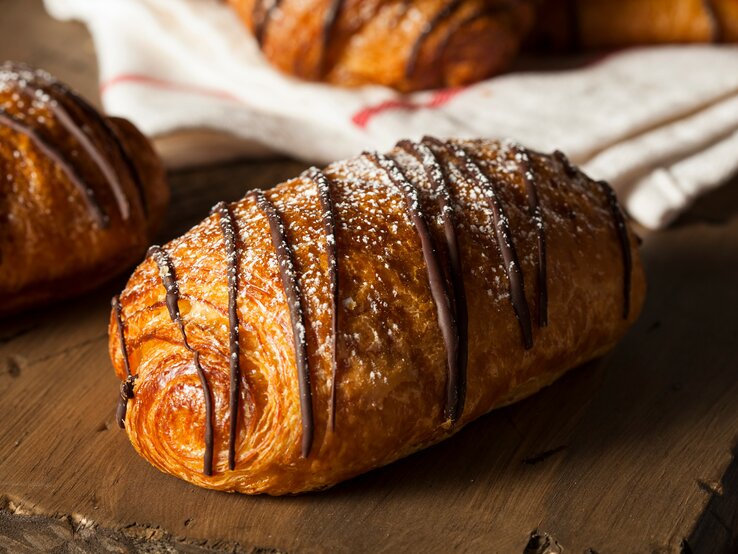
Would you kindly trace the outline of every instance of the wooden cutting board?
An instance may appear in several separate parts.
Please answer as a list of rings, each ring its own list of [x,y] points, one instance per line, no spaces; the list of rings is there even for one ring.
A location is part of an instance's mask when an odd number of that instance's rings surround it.
[[[119,385],[108,359],[106,331],[110,297],[122,288],[123,278],[88,296],[0,322],[0,552],[173,550],[189,552],[447,552],[451,551],[540,553],[573,552],[714,552],[735,550],[738,513],[738,465],[733,456],[738,418],[738,180],[703,200],[671,229],[648,236],[643,248],[650,289],[643,317],[625,339],[610,355],[575,371],[531,399],[488,415],[442,444],[321,493],[279,498],[240,496],[201,490],[158,472],[137,456],[113,418]],[[0,52],[6,57],[40,64],[68,79],[85,92],[94,91],[94,60],[86,33],[80,26],[53,22],[44,16],[39,1],[4,0],[0,31]],[[248,188],[272,185],[299,172],[303,166],[292,161],[233,164],[170,174],[175,198],[160,240],[176,236],[204,217],[215,201],[239,198]]]

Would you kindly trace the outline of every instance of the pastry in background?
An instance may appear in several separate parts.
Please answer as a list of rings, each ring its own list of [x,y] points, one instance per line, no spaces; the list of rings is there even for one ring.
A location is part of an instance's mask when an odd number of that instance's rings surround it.
[[[0,65],[0,243],[0,315],[54,299],[71,296],[93,288],[136,262],[143,256],[163,215],[169,196],[162,165],[147,139],[127,120],[103,117],[80,96],[45,72],[10,63]]]
[[[138,453],[161,470],[203,487],[246,493],[286,494],[325,488],[440,441],[487,412],[529,396],[576,366],[610,350],[637,318],[645,296],[645,280],[636,241],[609,185],[589,179],[560,154],[544,155],[514,144],[487,140],[449,141],[427,138],[420,142],[401,141],[389,154],[370,153],[307,172],[268,191],[255,191],[233,204],[220,203],[202,223],[163,247],[154,246],[114,303],[109,326],[109,351],[122,387],[117,417]]]
[[[532,40],[540,47],[566,48],[570,49],[614,47],[647,44],[674,43],[731,42],[738,41],[738,3],[734,0],[542,0]]]
[[[267,59],[284,72],[304,79],[346,86],[373,84],[389,86],[403,92],[461,85],[478,81],[504,71],[515,56],[533,21],[533,0],[310,0],[229,0],[255,36]]]

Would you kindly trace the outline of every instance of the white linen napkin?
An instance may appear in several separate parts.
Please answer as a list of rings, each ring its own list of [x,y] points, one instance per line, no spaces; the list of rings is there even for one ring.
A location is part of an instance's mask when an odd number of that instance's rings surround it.
[[[611,54],[571,70],[514,72],[469,87],[401,95],[380,86],[350,90],[304,82],[279,74],[263,59],[254,40],[228,6],[218,0],[45,0],[48,11],[57,18],[83,20],[91,31],[99,58],[102,101],[108,113],[126,117],[154,138],[200,129],[224,131],[241,140],[208,140],[217,147],[206,147],[184,162],[199,162],[236,154],[260,156],[273,151],[317,163],[352,156],[366,149],[389,149],[399,138],[418,138],[425,134],[464,137],[508,137],[541,151],[561,150],[593,177],[611,182],[630,215],[652,229],[666,225],[699,195],[725,181],[738,170],[738,48],[730,46],[679,46],[630,49]],[[183,160],[170,157],[169,166],[181,164]]]

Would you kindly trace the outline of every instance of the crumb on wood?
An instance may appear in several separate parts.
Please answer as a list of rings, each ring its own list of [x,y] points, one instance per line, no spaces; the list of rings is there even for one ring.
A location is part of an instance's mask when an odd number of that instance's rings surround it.
[[[523,554],[562,554],[564,549],[552,536],[535,528],[530,534],[528,542],[523,550]]]

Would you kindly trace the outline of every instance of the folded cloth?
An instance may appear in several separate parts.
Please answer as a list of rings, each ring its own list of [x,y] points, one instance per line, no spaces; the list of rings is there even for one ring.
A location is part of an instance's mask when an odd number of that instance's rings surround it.
[[[738,48],[729,46],[650,47],[616,52],[568,70],[518,71],[468,87],[402,95],[378,86],[350,90],[299,81],[279,73],[264,61],[254,40],[225,3],[216,0],[45,0],[48,11],[59,19],[81,19],[90,29],[99,57],[102,101],[107,112],[129,118],[148,134],[157,138],[200,129],[223,131],[238,139],[236,153],[257,156],[273,151],[316,163],[354,155],[365,149],[387,149],[399,138],[418,138],[425,134],[464,137],[508,137],[540,151],[562,150],[593,177],[611,182],[630,214],[641,223],[652,228],[664,226],[700,194],[727,180],[738,168]],[[204,148],[190,162],[235,153],[209,135],[213,148]],[[169,159],[171,166],[182,160]]]

